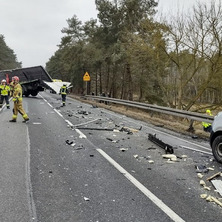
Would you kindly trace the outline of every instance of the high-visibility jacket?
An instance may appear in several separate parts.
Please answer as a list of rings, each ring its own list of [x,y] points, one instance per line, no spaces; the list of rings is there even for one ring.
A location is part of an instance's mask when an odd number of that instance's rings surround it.
[[[1,83],[0,88],[1,94],[2,96],[6,96],[9,95],[10,91],[10,87],[7,85],[2,85]]]
[[[66,95],[67,93],[67,86],[63,86],[60,88],[60,92],[62,95]]]
[[[202,122],[202,126],[205,128],[209,128],[207,127],[211,126],[211,123]],[[209,116],[213,116],[210,110],[206,110],[206,114],[211,115]]]
[[[15,85],[14,86],[13,94],[12,95],[14,103],[16,101],[22,101],[22,88],[20,84],[19,83]]]

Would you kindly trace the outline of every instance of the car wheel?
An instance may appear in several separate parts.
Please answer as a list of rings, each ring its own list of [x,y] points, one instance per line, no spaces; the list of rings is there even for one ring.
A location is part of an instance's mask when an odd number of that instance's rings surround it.
[[[222,135],[218,136],[214,139],[214,140],[212,144],[212,151],[215,158],[219,163],[222,163]]]

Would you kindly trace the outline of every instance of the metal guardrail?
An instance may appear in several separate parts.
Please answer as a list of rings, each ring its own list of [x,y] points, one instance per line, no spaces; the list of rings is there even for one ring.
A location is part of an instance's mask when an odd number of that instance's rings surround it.
[[[166,107],[149,104],[148,104],[137,102],[126,100],[117,99],[113,98],[97,96],[85,95],[86,98],[90,98],[96,100],[109,102],[123,105],[146,110],[150,110],[152,111],[166,114],[180,117],[201,122],[204,121],[202,122],[212,123],[215,117],[195,112],[180,110]]]

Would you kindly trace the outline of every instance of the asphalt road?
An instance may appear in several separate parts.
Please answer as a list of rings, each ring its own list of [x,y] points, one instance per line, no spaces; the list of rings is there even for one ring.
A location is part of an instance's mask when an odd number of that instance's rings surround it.
[[[221,221],[222,215],[222,208],[215,204],[200,198],[200,194],[204,193],[220,198],[219,194],[215,192],[210,182],[205,183],[212,189],[209,191],[200,186],[195,166],[203,165],[215,169],[204,174],[203,180],[222,169],[221,166],[213,160],[208,142],[169,131],[163,128],[129,118],[123,115],[90,105],[68,98],[66,107],[61,107],[60,96],[44,92],[36,97],[24,98],[23,104],[30,118],[29,123],[23,123],[20,115],[16,124],[8,122],[12,115],[11,110],[3,109],[0,113],[0,129],[1,149],[0,162],[1,166],[0,177],[1,184],[0,193],[0,222],[24,222],[28,221],[51,222],[163,222],[177,221],[198,222]],[[163,158],[164,150],[148,140],[148,133],[155,133],[157,137],[173,146],[177,156],[187,155],[176,162],[170,162]],[[129,127],[132,133],[121,131],[122,127]]]

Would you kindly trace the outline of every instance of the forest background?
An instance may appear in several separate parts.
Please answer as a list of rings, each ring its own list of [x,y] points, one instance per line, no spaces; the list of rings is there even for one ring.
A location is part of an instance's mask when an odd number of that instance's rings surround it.
[[[198,3],[186,14],[179,10],[176,16],[161,16],[156,14],[157,1],[153,0],[95,0],[96,7],[98,12],[97,19],[91,19],[83,24],[75,15],[67,21],[67,26],[62,29],[63,36],[57,50],[47,63],[45,68],[53,78],[72,82],[74,94],[86,94],[86,85],[83,81],[83,76],[87,71],[91,76],[90,86],[90,93],[97,95],[106,94],[115,98],[132,100],[187,110],[200,111],[210,108],[215,109],[221,105],[222,85],[222,11],[221,4],[214,1],[210,4]],[[22,67],[22,63],[18,62],[15,54],[5,43],[3,34],[0,38],[0,69],[9,69]]]

